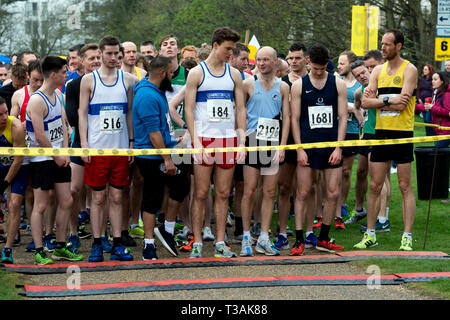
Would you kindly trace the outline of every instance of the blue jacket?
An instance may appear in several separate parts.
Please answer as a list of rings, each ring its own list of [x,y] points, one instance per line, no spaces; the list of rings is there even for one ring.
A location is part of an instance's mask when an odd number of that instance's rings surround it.
[[[150,139],[149,133],[160,131],[166,148],[173,148],[177,143],[172,137],[170,133],[173,129],[169,111],[169,108],[165,93],[158,88],[145,77],[139,82],[135,84],[133,89],[135,94],[133,102],[132,111],[134,138],[134,149],[155,149]],[[158,155],[149,155],[147,156],[139,156],[137,157],[152,159],[161,159],[162,157]]]

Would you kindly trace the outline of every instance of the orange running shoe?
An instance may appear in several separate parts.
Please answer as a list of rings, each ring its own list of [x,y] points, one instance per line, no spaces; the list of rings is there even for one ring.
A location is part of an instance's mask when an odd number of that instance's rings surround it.
[[[332,239],[328,241],[322,240],[320,240],[317,242],[316,249],[322,251],[333,253],[337,250],[339,251],[344,250],[344,247],[339,245],[335,244],[334,239]]]
[[[296,241],[293,247],[290,252],[290,255],[293,256],[299,256],[303,255],[305,246],[305,244],[298,241]]]

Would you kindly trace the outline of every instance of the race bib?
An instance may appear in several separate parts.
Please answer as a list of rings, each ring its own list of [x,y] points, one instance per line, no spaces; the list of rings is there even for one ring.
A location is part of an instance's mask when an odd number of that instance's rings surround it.
[[[275,119],[263,118],[259,117],[257,127],[256,139],[260,140],[269,141],[273,141],[277,142],[279,141],[279,137],[280,127],[279,120]]]
[[[169,130],[171,136],[174,136],[174,127],[172,121],[172,120],[169,113],[166,113],[166,119],[168,124]]]
[[[63,128],[62,119],[60,118],[56,120],[48,123],[48,131],[51,143],[59,143],[63,141]]]
[[[388,116],[391,117],[400,116],[400,111],[386,110],[382,110],[380,109],[379,115],[380,117],[384,117]],[[382,94],[378,96],[380,97],[378,98],[382,98],[382,99],[386,97],[394,97],[398,95],[396,94]]]
[[[354,117],[354,113],[352,112],[348,112],[347,117],[347,121],[352,121]],[[354,107],[354,103],[348,102],[348,106],[349,108],[353,108]]]
[[[333,128],[333,107],[331,106],[309,106],[308,109],[310,127],[311,129],[324,128]]]
[[[109,134],[117,134],[121,132],[123,128],[125,122],[124,119],[123,111],[121,110],[104,110],[100,111],[100,126],[101,126],[100,130],[102,133]]]
[[[208,120],[211,122],[231,122],[231,113],[235,111],[233,111],[233,106],[231,100],[219,99],[208,99],[207,104]]]

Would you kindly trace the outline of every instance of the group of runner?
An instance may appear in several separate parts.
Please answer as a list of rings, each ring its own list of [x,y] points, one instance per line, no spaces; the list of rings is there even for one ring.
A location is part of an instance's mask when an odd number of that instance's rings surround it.
[[[69,61],[57,56],[49,56],[28,62],[27,70],[28,84],[13,93],[10,109],[0,97],[0,146],[17,147],[140,149],[193,148],[205,151],[209,148],[270,146],[350,140],[412,137],[417,69],[400,55],[404,42],[402,32],[388,29],[382,38],[382,51],[370,51],[360,60],[349,50],[339,56],[337,74],[333,72],[328,49],[318,43],[307,48],[301,43],[292,44],[285,59],[273,48],[265,46],[257,50],[254,69],[248,66],[249,49],[240,43],[240,34],[226,27],[213,31],[209,52],[202,59],[194,46],[184,48],[180,65],[178,39],[172,34],[160,40],[158,53],[153,42],[143,42],[140,49],[148,60],[140,68],[137,64],[137,46],[131,42],[121,42],[115,36],[106,36],[97,43],[75,47],[70,50]],[[127,261],[135,259],[127,247],[136,245],[132,237],[144,238],[143,260],[157,259],[155,236],[173,256],[178,256],[178,250],[190,252],[190,258],[202,258],[203,241],[214,240],[214,257],[236,257],[228,242],[241,244],[240,256],[252,256],[256,252],[267,255],[279,255],[281,250],[289,249],[291,255],[302,255],[309,246],[328,253],[344,249],[328,236],[334,220],[336,229],[346,229],[341,214],[349,193],[354,156],[358,153],[356,207],[345,223],[355,223],[368,216],[363,238],[354,248],[364,249],[377,245],[375,231],[389,231],[387,216],[390,190],[389,176],[391,161],[397,162],[399,183],[403,198],[404,233],[401,238],[400,250],[412,250],[412,225],[414,220],[415,202],[411,181],[412,143],[392,146],[354,147],[323,147],[311,149],[227,152],[161,155],[73,157],[65,156],[3,156],[1,166],[1,194],[9,187],[7,239],[2,254],[2,263],[13,263],[12,249],[19,233],[21,203],[25,200],[30,219],[35,264],[49,264],[56,260],[81,261],[84,257],[79,252],[81,233],[79,223],[88,199],[93,240],[88,262],[102,262],[107,252],[112,260]],[[295,226],[295,243],[290,247],[287,226],[291,198],[294,198]],[[233,197],[235,228],[230,240],[226,234],[231,193]],[[272,241],[269,236],[275,202],[278,210],[278,237]],[[371,179],[366,211],[363,207],[370,172]],[[210,226],[211,207],[217,232],[213,236]],[[175,232],[176,220],[185,224],[180,235]],[[108,223],[111,230],[112,244],[107,240]],[[319,236],[314,236],[313,227],[321,228]],[[56,238],[52,240],[53,224],[56,223]],[[75,69],[68,78],[68,65]]]

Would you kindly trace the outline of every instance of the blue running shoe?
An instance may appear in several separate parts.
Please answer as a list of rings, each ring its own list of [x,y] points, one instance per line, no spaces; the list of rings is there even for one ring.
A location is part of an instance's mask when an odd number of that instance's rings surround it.
[[[44,246],[44,250],[48,252],[53,252],[53,251],[56,247],[56,240],[53,234],[48,234],[43,238]]]
[[[89,257],[88,261],[91,262],[100,262],[104,261],[103,253],[103,249],[101,245],[95,244],[94,243],[91,250],[91,254]]]
[[[89,223],[90,219],[89,215],[87,211],[80,211],[78,217],[78,225],[82,225],[87,224]]]
[[[275,248],[279,250],[285,250],[289,249],[289,242],[287,238],[282,235],[278,235],[277,239],[274,243]]]
[[[341,215],[342,217],[346,217],[350,216],[350,215],[347,210],[347,206],[345,205],[344,204],[341,208]]]
[[[152,244],[146,244],[143,250],[143,259],[144,261],[149,260],[157,260],[156,249],[154,245]]]
[[[36,250],[35,246],[34,241],[33,239],[32,241],[25,249],[26,252],[35,252],[35,248]]]
[[[1,263],[6,264],[13,264],[12,251],[12,249],[8,248],[4,248],[2,252],[1,259]]]
[[[106,236],[102,236],[101,239],[103,252],[107,253],[111,253],[113,248],[112,249],[112,245],[109,242]]]
[[[68,239],[67,245],[69,246],[71,251],[76,254],[80,253],[78,251],[78,250],[81,245],[81,243],[80,238],[76,235],[71,234]]]
[[[317,237],[313,234],[315,233],[312,233],[308,235],[305,240],[305,248],[315,248],[317,243]]]
[[[125,261],[131,261],[133,260],[133,256],[129,253],[129,249],[122,245],[118,245],[120,246],[113,247],[113,249],[110,256],[110,260]]]

